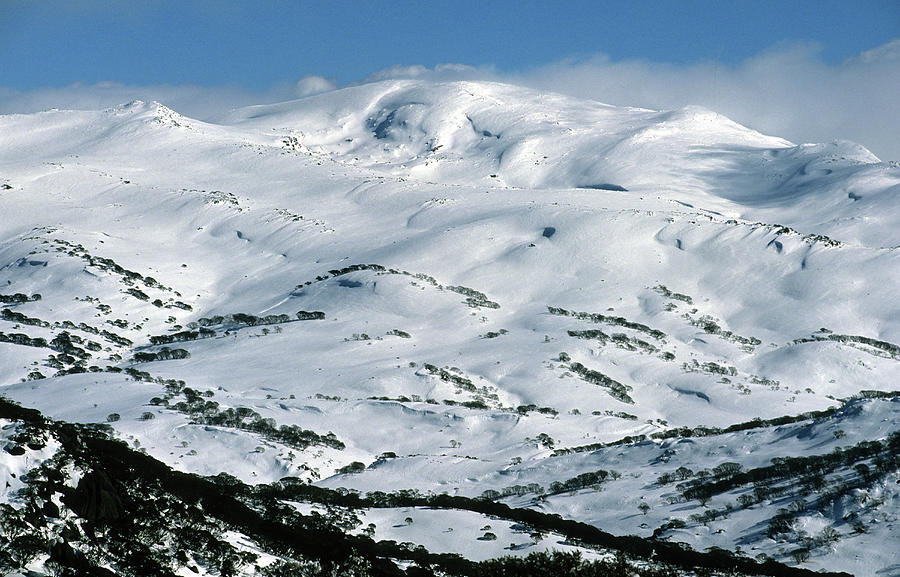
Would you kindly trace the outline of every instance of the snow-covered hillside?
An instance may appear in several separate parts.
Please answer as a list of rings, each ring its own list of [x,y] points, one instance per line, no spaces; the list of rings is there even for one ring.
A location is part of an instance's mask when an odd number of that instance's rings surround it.
[[[849,142],[798,145],[745,128],[709,110],[692,107],[668,112],[620,108],[500,84],[398,80],[361,85],[290,102],[237,110],[213,124],[186,118],[158,103],[135,102],[110,110],[0,116],[0,395],[62,421],[112,424],[118,437],[178,470],[212,476],[224,472],[253,485],[295,476],[323,487],[487,498],[588,523],[610,533],[684,541],[698,551],[716,547],[799,566],[869,575],[898,575],[898,472],[891,444],[900,416],[900,300],[900,168]],[[402,540],[479,559],[554,548],[471,512],[406,508],[365,510],[375,539]],[[788,474],[765,467],[848,454],[813,473],[807,463]],[[4,455],[0,475],[18,478],[25,464]],[[501,540],[477,539],[477,526],[503,527]],[[14,481],[1,491],[6,502],[22,504]],[[762,491],[754,470],[772,480]]]

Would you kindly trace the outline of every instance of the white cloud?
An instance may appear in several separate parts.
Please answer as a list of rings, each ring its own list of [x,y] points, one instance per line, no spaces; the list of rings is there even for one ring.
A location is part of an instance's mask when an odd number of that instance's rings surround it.
[[[705,106],[759,131],[787,138],[796,142],[825,142],[837,139],[849,139],[863,144],[884,160],[900,160],[900,114],[896,113],[900,91],[900,39],[835,65],[825,64],[816,45],[805,44],[764,52],[734,67],[708,62],[686,65],[664,64],[642,61],[613,61],[602,54],[586,60],[561,62],[538,68],[523,74],[506,77],[508,81],[619,105],[664,109],[678,108],[690,104]]]
[[[431,69],[421,65],[404,66],[399,65],[375,72],[362,80],[359,84],[398,78],[425,78],[441,81],[487,79],[497,80],[497,75],[492,67],[475,67],[463,64],[446,63],[438,65]]]
[[[303,97],[321,93],[333,90],[337,87],[335,81],[319,76],[308,76],[299,80],[295,85],[295,93],[297,97]]]
[[[886,44],[864,52],[860,55],[860,59],[865,62],[891,61],[890,60],[896,61],[900,60],[900,39],[896,39]]]

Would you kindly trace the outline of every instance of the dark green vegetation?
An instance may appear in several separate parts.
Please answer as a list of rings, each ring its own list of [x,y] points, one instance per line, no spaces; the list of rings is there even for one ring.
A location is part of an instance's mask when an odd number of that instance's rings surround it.
[[[659,477],[658,482],[665,483],[682,480],[677,486],[681,498],[705,503],[715,496],[740,490],[736,503],[742,508],[747,508],[769,499],[790,499],[789,507],[780,509],[769,521],[767,535],[772,538],[793,532],[794,520],[809,510],[829,511],[854,491],[867,488],[880,481],[900,467],[900,432],[894,432],[882,441],[864,441],[852,446],[835,448],[830,453],[805,457],[772,458],[771,465],[744,471],[738,463],[723,463],[708,471],[684,474],[678,471]],[[833,530],[823,537],[802,539],[801,543],[808,551],[838,538],[837,532]],[[865,532],[864,526],[855,524],[855,516],[851,514],[843,519],[858,532]],[[722,512],[706,511],[714,517]]]
[[[5,308],[0,311],[0,318],[9,322],[11,322],[40,327],[50,327],[49,323],[36,318],[29,317],[22,313],[14,311],[10,309]]]
[[[314,281],[307,281],[296,286],[294,294],[315,282],[320,282],[352,273],[362,271],[372,271],[380,275],[386,274],[407,276],[422,281],[440,290],[447,290],[466,296],[464,303],[473,308],[479,308],[500,309],[500,304],[490,300],[484,293],[465,286],[445,286],[439,283],[435,278],[423,273],[412,273],[382,266],[377,264],[355,264],[339,269],[329,270],[327,274],[318,275]],[[346,284],[342,286],[352,286]]]
[[[247,326],[274,325],[297,321],[312,320],[321,320],[325,318],[325,313],[320,311],[297,311],[295,320],[286,314],[275,314],[262,317],[258,317],[254,315],[242,313],[237,313],[225,315],[218,315],[208,318],[204,317],[188,324],[190,328],[201,327],[199,332],[208,335],[209,333],[203,333],[203,328],[211,326],[223,326],[233,329],[239,327]]]
[[[55,251],[65,253],[69,256],[81,258],[90,266],[122,277],[122,282],[127,285],[132,286],[136,283],[140,283],[146,287],[169,292],[173,292],[172,288],[162,285],[155,279],[127,269],[123,267],[110,258],[98,257],[90,254],[82,244],[76,244],[60,239],[55,239],[49,242],[55,245]]]
[[[592,313],[571,311],[558,307],[548,307],[548,311],[551,315],[571,317],[581,320],[586,320],[591,322],[623,327],[644,333],[657,340],[662,340],[667,336],[663,332],[640,323],[629,321],[623,317],[606,315],[599,313]]]
[[[596,329],[588,330],[567,330],[568,336],[578,338],[596,340],[603,344],[611,343],[620,348],[631,351],[643,350],[649,353],[654,353],[658,351],[658,348],[641,339],[631,338],[622,333],[607,334],[600,330]]]
[[[195,331],[190,330],[177,332],[172,334],[152,336],[150,338],[151,345],[158,345],[167,344],[175,342],[182,342],[214,337],[216,333],[212,330],[201,327],[199,330]]]
[[[103,318],[113,313],[113,307],[92,296],[74,297],[75,301],[94,304],[97,311],[93,320],[77,323],[67,320],[39,318],[29,311],[41,306],[34,304],[43,299],[40,294],[27,295],[17,293],[10,295],[0,294],[0,321],[13,324],[14,332],[0,331],[0,342],[53,350],[42,364],[56,371],[47,373],[54,376],[107,370],[128,355],[134,343],[131,339],[110,330],[103,325],[110,325],[117,329],[141,331],[141,323],[130,322],[121,318]],[[111,259],[90,254],[83,245],[64,240],[43,237],[56,232],[53,228],[44,228],[36,235],[23,240],[41,242],[29,255],[57,253],[84,261],[84,271],[94,277],[111,279],[120,292],[159,308],[192,311],[192,306],[167,295],[182,296],[178,292],[153,278],[125,268]],[[44,378],[43,372],[26,367],[27,376],[21,380]],[[28,327],[52,330],[55,334],[28,334]],[[47,261],[27,261],[32,264],[46,266]],[[43,307],[42,316],[54,309]],[[93,336],[99,337],[103,344],[89,339]],[[172,323],[176,322],[175,317],[170,317]],[[169,358],[165,352],[162,357]]]
[[[88,366],[88,360],[96,353],[103,349],[101,344],[64,330],[56,334],[50,341],[42,337],[32,337],[23,333],[6,333],[0,332],[0,342],[32,347],[48,349],[58,354],[50,354],[46,361],[46,366],[56,369],[55,377],[67,374],[89,372],[100,372],[102,368],[95,365]],[[49,323],[3,308],[0,317],[4,320],[29,325],[44,327],[50,327]],[[126,342],[130,345],[132,342],[106,331],[95,330],[91,333],[101,335],[108,341],[119,339]],[[29,379],[45,377],[37,371],[32,371],[29,375]]]
[[[269,485],[249,486],[225,474],[205,477],[179,472],[111,437],[108,426],[61,423],[0,398],[0,416],[17,428],[4,450],[13,457],[44,449],[52,439],[60,448],[21,477],[24,484],[11,505],[0,505],[0,569],[9,573],[43,558],[45,569],[57,575],[140,576],[172,575],[183,568],[219,575],[308,576],[343,575],[478,575],[674,576],[686,573],[785,576],[822,575],[772,562],[760,563],[719,550],[702,554],[664,541],[611,535],[592,526],[527,509],[516,509],[490,501],[440,495],[423,496],[414,491],[362,494],[314,487],[291,477]],[[569,542],[618,553],[613,561],[588,562],[573,553],[536,553],[523,558],[504,558],[477,563],[449,554],[434,554],[421,547],[349,534],[359,523],[354,510],[376,507],[425,507],[466,510],[522,524],[536,531],[559,533]],[[319,503],[327,512],[302,515],[287,502]],[[261,567],[262,552],[277,558]],[[586,481],[601,481],[605,476],[598,472]],[[406,571],[397,566],[398,561],[410,562]],[[243,536],[240,545],[226,534]]]
[[[257,434],[266,439],[297,449],[302,450],[314,445],[327,446],[340,451],[346,446],[331,432],[321,435],[294,425],[278,425],[274,419],[264,417],[250,407],[222,408],[218,402],[210,400],[214,393],[210,390],[201,392],[185,386],[183,381],[166,381],[166,395],[151,399],[151,404],[178,411],[190,417],[192,423],[232,428]]]
[[[478,387],[473,383],[471,379],[456,373],[460,371],[454,367],[447,370],[428,363],[424,363],[424,368],[429,373],[450,384],[459,392],[465,391],[473,395],[473,399],[469,401],[460,402],[445,400],[444,403],[450,405],[459,405],[477,409],[485,409],[489,408],[488,402],[498,403],[499,396],[487,386]]]
[[[690,515],[691,522],[705,525],[721,517],[726,518],[737,510],[750,508],[767,501],[783,503],[760,533],[771,539],[787,541],[796,544],[791,556],[799,563],[808,559],[814,550],[828,547],[842,539],[845,533],[840,530],[842,526],[852,533],[864,533],[868,531],[866,520],[884,501],[877,498],[858,499],[900,468],[900,432],[895,431],[881,441],[863,441],[851,446],[837,447],[828,453],[810,456],[773,458],[770,465],[744,470],[739,463],[724,462],[711,469],[694,472],[684,466],[659,476],[656,482],[663,484],[676,483],[677,494],[668,497],[671,504],[694,500],[704,506],[704,512]],[[799,518],[817,511],[825,516],[841,510],[841,517],[833,524],[810,536],[798,523]],[[724,508],[717,509],[707,505],[711,499],[718,498],[717,502],[736,497],[735,503],[726,502]],[[676,526],[670,525],[658,528],[654,535],[659,535]]]
[[[684,302],[688,304],[693,304],[693,299],[688,295],[671,291],[664,285],[658,285],[652,288],[652,290],[657,293],[666,298],[677,300]]]
[[[0,294],[0,303],[7,304],[18,304],[27,302],[32,301],[37,301],[41,300],[41,294],[34,294],[30,297],[24,294],[20,293],[16,293],[12,295],[8,295]]]
[[[836,334],[832,333],[826,329],[822,329],[819,334],[814,335],[809,338],[801,338],[793,340],[793,344],[797,344],[826,341],[849,344],[869,353],[878,356],[900,360],[900,346],[887,342],[862,336]],[[858,345],[866,345],[866,347],[862,347]]]
[[[7,333],[0,332],[0,342],[4,342],[26,346],[45,348],[48,346],[46,339],[39,337],[32,338],[25,334],[19,333],[5,334]]]
[[[900,399],[900,391],[887,392],[863,390],[858,394],[843,400],[840,405],[821,411],[811,411],[793,415],[789,415],[768,419],[755,418],[745,422],[735,424],[724,428],[704,426],[688,427],[676,427],[646,435],[639,435],[631,437],[626,437],[610,443],[599,443],[558,449],[553,452],[554,456],[576,453],[593,451],[608,447],[643,442],[653,438],[657,440],[679,438],[706,437],[764,428],[825,419],[834,415],[859,399]]]
[[[631,387],[623,384],[597,371],[589,369],[580,363],[576,362],[572,362],[568,365],[572,371],[580,375],[582,379],[588,382],[605,388],[613,398],[628,404],[634,404],[633,399],[627,394]]]
[[[167,347],[162,347],[160,351],[156,352],[141,352],[135,353],[133,360],[136,363],[151,362],[163,360],[170,360],[185,359],[190,357],[190,353],[184,349],[171,349]]]

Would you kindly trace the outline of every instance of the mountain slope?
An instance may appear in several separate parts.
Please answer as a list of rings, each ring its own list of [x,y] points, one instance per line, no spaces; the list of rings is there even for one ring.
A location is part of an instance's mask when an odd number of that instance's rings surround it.
[[[896,399],[871,392],[897,390],[900,332],[897,292],[900,170],[852,143],[796,146],[695,107],[673,112],[624,109],[496,84],[384,81],[276,105],[237,110],[215,125],[188,119],[159,104],[137,102],[107,111],[58,111],[0,118],[0,205],[9,217],[0,226],[0,382],[5,396],[68,422],[110,422],[118,436],[181,471],[211,475],[224,471],[248,483],[271,483],[290,475],[324,486],[386,491],[405,489],[499,499],[554,512],[616,534],[658,535],[802,564],[868,574],[900,562],[890,550],[861,561],[851,551],[895,536],[897,471],[876,451],[827,470],[824,483],[849,483],[842,511],[818,499],[822,514],[793,517],[788,531],[759,530],[792,501],[781,492],[720,526],[726,536],[708,529],[701,504],[667,503],[674,493],[645,479],[686,467],[692,474],[730,462],[755,471],[774,459],[819,455],[868,440],[887,443],[896,428]],[[720,430],[691,443],[698,452],[672,451],[668,435],[808,413],[796,421],[809,430],[800,444],[775,421],[763,422],[754,442]],[[806,543],[801,524],[835,530],[841,539]],[[451,545],[438,518],[422,539]],[[375,536],[399,540],[388,517],[378,519]],[[672,529],[675,518],[697,526],[692,535]],[[734,487],[707,502],[739,497]],[[862,475],[857,464],[885,473]]]

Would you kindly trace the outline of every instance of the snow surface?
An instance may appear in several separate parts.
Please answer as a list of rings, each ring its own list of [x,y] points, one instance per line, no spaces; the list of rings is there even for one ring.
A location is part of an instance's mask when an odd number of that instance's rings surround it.
[[[407,488],[472,496],[518,484],[548,484],[601,468],[622,473],[601,487],[534,500],[528,495],[509,500],[594,524],[611,533],[648,535],[669,517],[687,517],[648,478],[682,465],[698,470],[737,460],[746,470],[778,457],[818,454],[897,431],[897,402],[871,401],[863,409],[814,426],[809,436],[778,428],[690,440],[665,467],[649,464],[676,441],[656,441],[559,456],[550,449],[605,443],[675,427],[718,426],[826,409],[863,390],[896,390],[900,356],[870,343],[900,344],[900,171],[853,142],[800,145],[763,135],[697,106],[670,112],[615,107],[501,84],[390,79],[279,104],[238,109],[212,125],[184,117],[158,103],[135,102],[113,109],[0,116],[0,295],[41,293],[41,300],[3,305],[47,326],[0,318],[0,332],[51,340],[63,330],[100,345],[85,366],[139,369],[158,381],[136,381],[124,373],[94,372],[53,377],[48,349],[0,342],[1,394],[63,420],[112,423],[120,436],[176,468],[210,475],[225,470],[248,482],[269,482],[291,474],[333,487],[388,491]],[[334,435],[347,446],[297,449],[240,429],[201,424],[150,399],[166,395],[166,379],[179,379],[223,408],[247,407],[277,423]],[[815,550],[804,567],[896,575],[897,474],[884,484],[869,533],[845,535],[834,547]],[[760,535],[758,526],[784,503],[770,503],[668,536],[701,549],[715,545],[792,562],[789,547]],[[160,351],[149,338],[197,328],[198,319],[238,313],[295,317],[298,311],[322,311],[325,318],[250,327],[224,319],[212,338],[167,344],[191,357],[133,364],[135,353]],[[440,532],[455,523],[474,527],[469,513],[433,511],[414,514],[417,538],[431,550],[459,550],[478,559],[505,553],[515,537],[505,525],[496,542],[445,540]],[[392,511],[370,512],[379,538],[404,539]],[[624,384],[626,399],[581,378],[574,363]],[[811,535],[840,519],[803,518]],[[601,330],[607,339],[571,337],[569,331]],[[368,467],[359,474],[336,474],[353,461]],[[131,347],[102,336],[103,329],[132,341]],[[158,282],[129,281],[123,269]],[[0,460],[0,480],[12,470]],[[27,381],[34,370],[49,378]]]

